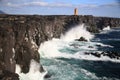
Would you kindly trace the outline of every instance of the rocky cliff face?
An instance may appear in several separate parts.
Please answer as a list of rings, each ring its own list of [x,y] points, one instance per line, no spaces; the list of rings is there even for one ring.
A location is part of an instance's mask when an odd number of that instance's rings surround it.
[[[87,27],[89,31],[93,32],[97,32],[104,27],[109,25],[111,27],[120,27],[120,19],[118,18],[106,18],[102,17],[84,16],[41,16],[35,15],[31,16],[17,15],[0,15],[0,76],[4,74],[4,73],[8,71],[8,72],[13,73],[15,78],[16,78],[17,74],[14,74],[15,70],[15,64],[19,64],[22,69],[22,72],[27,73],[29,70],[30,60],[33,59],[40,63],[40,58],[39,54],[37,50],[41,43],[48,40],[53,38],[54,37],[59,38],[61,34],[65,32],[74,26],[79,24],[84,23],[90,27]],[[0,77],[1,80],[5,80],[3,79],[6,75],[2,76],[4,77]],[[15,80],[11,78],[10,80]]]

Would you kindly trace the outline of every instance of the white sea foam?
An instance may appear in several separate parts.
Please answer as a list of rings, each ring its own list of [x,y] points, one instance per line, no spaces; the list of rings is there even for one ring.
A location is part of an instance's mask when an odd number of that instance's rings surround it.
[[[84,69],[81,69],[81,72],[87,76],[92,78],[93,79],[98,80],[99,78],[94,74],[96,73],[92,73]]]
[[[55,40],[50,40],[52,41],[48,41],[44,43],[41,45],[39,50],[41,57],[48,58],[61,58],[59,57],[70,58],[81,59],[86,60],[101,61],[109,61],[116,62],[120,62],[120,60],[114,59],[112,59],[106,56],[102,56],[99,58],[92,55],[87,55],[83,53],[86,52],[88,50],[89,52],[89,49],[93,50],[91,48],[87,49],[88,48],[83,48],[82,46],[83,49],[79,51],[72,54],[69,53],[69,51],[63,52],[60,51],[60,49],[65,47],[66,45],[68,48],[68,45],[65,44],[63,45],[64,42],[60,40],[55,41],[57,40],[53,41]],[[69,46],[70,49],[72,49],[70,47],[72,46]],[[98,52],[102,53],[99,51],[98,51]]]
[[[79,25],[74,27],[67,32],[66,31],[65,35],[62,35],[61,38],[62,40],[67,41],[74,41],[76,39],[80,39],[78,38],[83,37],[88,40],[88,41],[94,37],[91,33],[86,30],[86,26],[83,24],[81,25]]]
[[[35,61],[36,60],[31,60],[30,69],[28,73],[27,74],[21,73],[21,69],[19,65],[16,65],[16,73],[19,74],[20,78],[20,80],[44,80],[44,77],[47,73],[47,71],[40,73],[39,69],[40,71],[40,64]]]
[[[99,45],[103,47],[109,47],[113,48],[114,46],[109,45],[101,43],[96,43],[96,45]]]
[[[16,64],[16,69],[15,73],[20,74],[21,72],[21,70],[20,65]]]
[[[116,62],[120,62],[120,60],[114,59],[112,59],[106,56],[102,56],[99,58],[92,55],[85,55],[84,52],[88,51],[88,53],[90,49],[90,51],[93,50],[92,52],[97,51],[96,49],[98,48],[88,48],[87,44],[88,45],[90,45],[91,47],[91,45],[95,47],[94,45],[98,45],[98,44],[102,46],[107,46],[111,47],[113,46],[106,45],[99,43],[86,42],[85,46],[79,47],[77,47],[81,50],[74,53],[72,54],[68,52],[70,51],[61,52],[60,50],[65,48],[66,47],[70,49],[71,51],[71,48],[72,50],[71,45],[68,44],[69,42],[64,43],[66,42],[58,39],[54,39],[43,43],[40,47],[39,52],[41,56],[41,57],[48,58],[61,58],[59,57],[70,58],[81,59],[86,60],[101,61],[109,61]],[[98,51],[99,52],[101,53],[102,52]],[[81,45],[83,45],[82,43]],[[76,50],[76,47],[75,48]]]
[[[108,27],[104,27],[103,30],[105,31],[106,30],[110,30],[110,26],[106,26]]]

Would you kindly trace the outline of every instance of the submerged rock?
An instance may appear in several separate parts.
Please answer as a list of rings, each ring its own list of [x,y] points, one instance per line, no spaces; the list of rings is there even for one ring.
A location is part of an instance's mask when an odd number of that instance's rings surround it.
[[[92,46],[88,46],[88,48],[95,48]]]

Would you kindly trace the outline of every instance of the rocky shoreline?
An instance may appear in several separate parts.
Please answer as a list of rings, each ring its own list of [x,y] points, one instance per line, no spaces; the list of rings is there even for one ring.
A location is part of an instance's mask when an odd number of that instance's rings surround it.
[[[88,55],[92,55],[99,58],[102,56],[106,56],[112,59],[118,59],[119,61],[120,57],[120,54],[116,52],[112,51],[107,51],[105,52],[86,52],[83,54]]]
[[[68,30],[74,26],[80,24],[84,23],[87,27],[88,25],[87,29],[91,32],[96,33],[100,31],[98,30],[104,29],[102,28],[107,26],[114,27],[119,27],[120,25],[120,18],[115,18],[99,17],[95,17],[90,15],[88,16],[72,16],[74,15],[68,16],[63,15],[59,16],[48,16],[30,15],[10,15],[0,14],[0,80],[14,80],[18,80],[17,76],[19,75],[15,74],[15,65],[18,64],[19,64],[21,68],[23,73],[28,73],[31,59],[33,59],[39,63],[40,63],[40,56],[38,52],[38,48],[42,42],[46,41],[53,38],[53,37],[58,38],[59,38],[61,34],[63,34]],[[8,76],[10,77],[7,77]],[[5,79],[4,78],[5,76]]]

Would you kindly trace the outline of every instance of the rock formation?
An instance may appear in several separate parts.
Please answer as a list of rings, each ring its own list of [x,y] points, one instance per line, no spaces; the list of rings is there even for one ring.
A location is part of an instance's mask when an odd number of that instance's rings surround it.
[[[87,42],[87,40],[83,37],[78,38],[80,39],[76,39],[76,41],[83,41]]]
[[[28,15],[9,15],[1,14],[0,16],[0,79],[2,80],[6,80],[8,79],[2,79],[5,77],[1,77],[1,75],[3,75],[7,77],[7,73],[4,72],[7,71],[9,76],[18,75],[14,73],[15,71],[15,64],[19,64],[22,70],[22,72],[27,73],[29,70],[30,60],[33,59],[40,63],[40,58],[39,54],[37,50],[41,43],[48,40],[53,38],[54,37],[59,38],[62,32],[64,35],[64,33],[75,25],[82,24],[80,23],[85,23],[85,24],[90,26],[86,28],[91,32],[97,32],[104,27],[108,25],[111,27],[120,27],[120,19],[118,18],[108,18],[102,17],[84,16],[50,16]],[[12,78],[8,80],[14,80]],[[11,75],[8,73],[12,73]],[[17,77],[15,76],[14,76],[15,78]],[[16,78],[15,80],[17,80]]]

